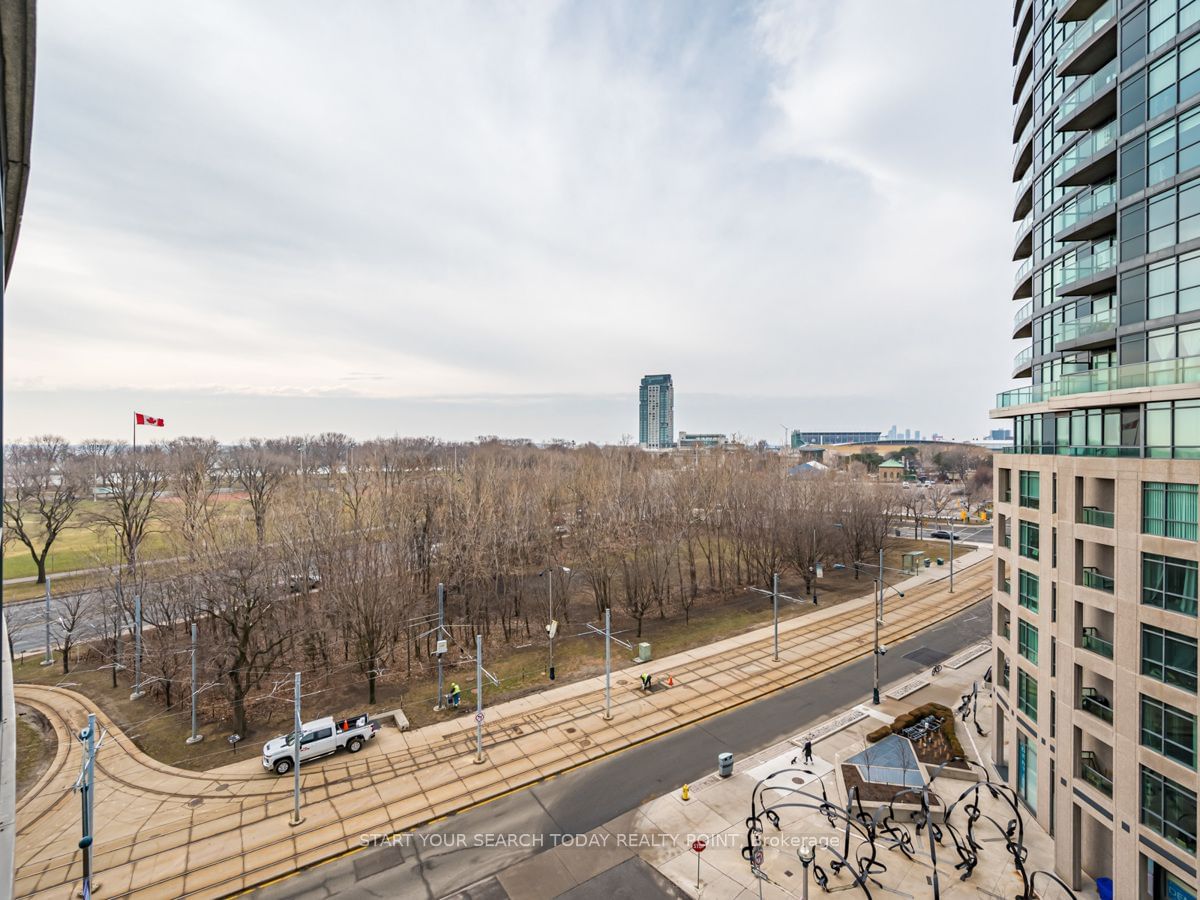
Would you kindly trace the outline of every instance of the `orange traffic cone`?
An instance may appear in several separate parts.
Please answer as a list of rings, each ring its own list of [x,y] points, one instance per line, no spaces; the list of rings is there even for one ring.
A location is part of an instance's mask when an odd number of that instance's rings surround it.
[[[673,686],[673,684],[674,684],[672,676],[668,673],[667,687]]]

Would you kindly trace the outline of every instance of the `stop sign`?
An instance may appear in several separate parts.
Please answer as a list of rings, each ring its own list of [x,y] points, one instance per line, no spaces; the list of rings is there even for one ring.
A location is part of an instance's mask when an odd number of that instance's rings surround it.
[[[706,847],[706,841],[702,839],[697,839],[692,843],[691,847],[695,852],[699,853],[703,851]]]

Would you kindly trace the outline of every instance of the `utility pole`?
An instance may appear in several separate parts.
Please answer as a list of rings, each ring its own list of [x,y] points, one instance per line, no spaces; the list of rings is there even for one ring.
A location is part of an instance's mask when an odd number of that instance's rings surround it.
[[[954,587],[954,569],[955,533],[952,523],[949,529],[950,536],[949,547],[949,592],[953,593]]]
[[[483,694],[482,635],[476,634],[476,651],[477,673],[476,682],[477,710],[475,718],[476,722],[476,736],[477,750],[475,762],[480,764],[485,761],[483,750],[483,723],[484,719],[483,704]]]
[[[874,625],[874,668],[873,705],[880,705],[880,628],[883,612],[884,580],[884,550],[880,548],[879,553],[878,576],[878,589]]]
[[[437,699],[434,710],[443,710],[444,694],[443,671],[443,655],[439,650],[437,643],[442,640],[442,636],[444,632],[444,583],[439,582],[437,586],[438,620],[438,629],[435,641],[435,654],[437,658]]]
[[[550,681],[555,680],[555,676],[554,659],[553,655],[555,631],[556,631],[553,604],[553,569],[547,566],[547,572],[549,592],[549,614],[550,622],[547,626],[549,637],[549,657],[548,676]]]
[[[143,696],[141,675],[142,653],[142,611],[140,593],[135,595],[134,601],[135,609],[134,615],[135,621],[135,670],[134,689],[130,696],[130,700],[137,700]]]
[[[611,614],[610,609],[606,607],[605,612],[605,710],[604,717],[607,721],[612,719],[611,708]]]
[[[303,821],[300,814],[300,765],[302,729],[300,699],[301,701],[301,672],[296,672],[294,676],[294,736],[293,740],[294,762],[294,805],[293,814],[289,824],[293,826],[299,826]]]
[[[197,624],[192,621],[191,626],[191,734],[186,740],[186,744],[196,744],[204,737],[197,732],[197,715],[196,706],[197,684],[197,664],[196,660],[197,638]]]
[[[47,574],[45,585],[45,657],[41,664],[43,666],[49,666],[53,664],[53,656],[51,646],[51,578]]]
[[[81,838],[78,845],[82,852],[82,896],[90,899],[94,887],[93,883],[94,801],[95,756],[99,746],[96,740],[96,714],[88,714],[88,726],[79,733],[78,738],[84,746],[84,754],[80,775],[74,787],[81,795]]]
[[[779,610],[778,606],[779,598],[779,577],[777,572],[773,574],[772,590],[773,612],[773,624],[774,632],[773,636],[774,648],[773,661],[779,662],[779,621],[778,614]]]

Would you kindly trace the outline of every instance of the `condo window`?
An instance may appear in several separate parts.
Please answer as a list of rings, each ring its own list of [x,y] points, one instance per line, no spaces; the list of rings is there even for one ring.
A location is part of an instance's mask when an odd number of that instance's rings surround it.
[[[1039,526],[1034,523],[1022,521],[1019,524],[1019,555],[1035,560],[1039,558],[1039,549],[1040,537]]]
[[[1038,661],[1038,650],[1039,636],[1037,628],[1024,620],[1018,620],[1018,652],[1032,663],[1036,665]]]
[[[1143,487],[1143,533],[1191,541],[1197,540],[1197,485],[1156,482],[1144,482]]]
[[[1198,565],[1195,561],[1154,554],[1142,553],[1142,604],[1192,616],[1197,616],[1197,587]]]
[[[1196,768],[1197,737],[1196,728],[1196,716],[1157,699],[1142,695],[1141,700],[1141,744],[1190,768]]]
[[[1038,687],[1036,679],[1022,669],[1018,668],[1017,706],[1020,711],[1029,717],[1031,721],[1036,722],[1038,705],[1037,691]]]
[[[1039,581],[1038,576],[1022,570],[1018,570],[1018,601],[1020,605],[1034,612],[1038,612],[1039,602]]]
[[[1195,793],[1153,770],[1143,766],[1141,770],[1141,823],[1172,842],[1192,853],[1196,851],[1197,798]]]
[[[1141,673],[1164,683],[1193,693],[1197,692],[1197,641],[1182,634],[1148,625],[1142,625],[1142,650]]]

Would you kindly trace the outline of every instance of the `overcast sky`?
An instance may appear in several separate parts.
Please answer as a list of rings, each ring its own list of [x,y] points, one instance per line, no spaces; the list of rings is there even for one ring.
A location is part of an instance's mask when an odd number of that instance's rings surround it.
[[[40,4],[32,177],[5,315],[5,434],[128,437],[133,410],[167,418],[161,437],[200,433],[221,438],[340,430],[362,438],[384,433],[469,438],[480,434],[613,441],[637,430],[637,382],[645,372],[674,374],[677,428],[779,439],[783,425],[808,429],[919,428],[967,438],[983,433],[994,393],[1008,386],[1012,355],[1011,35],[1008,4],[939,0],[802,0],[755,3],[563,3],[73,2]]]

